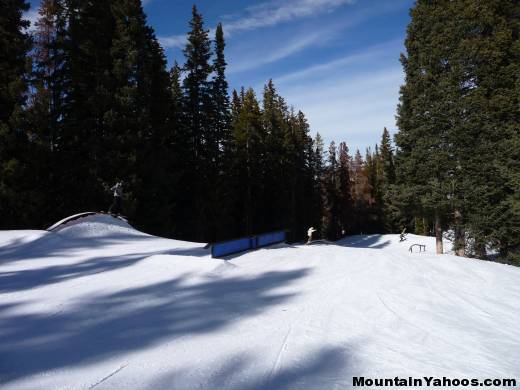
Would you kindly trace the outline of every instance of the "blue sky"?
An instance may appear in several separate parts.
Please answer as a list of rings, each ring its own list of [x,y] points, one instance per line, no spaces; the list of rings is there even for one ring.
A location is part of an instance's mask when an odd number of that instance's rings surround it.
[[[346,141],[352,152],[359,148],[363,153],[366,147],[378,142],[384,126],[392,132],[396,132],[395,117],[399,88],[403,81],[403,74],[398,55],[404,51],[403,42],[413,0],[154,0],[145,0],[144,5],[149,23],[155,30],[164,48],[170,64],[175,60],[183,64],[182,48],[191,13],[191,6],[195,3],[203,16],[207,28],[211,29],[222,21],[227,44],[226,53],[228,65],[227,77],[231,88],[254,87],[260,99],[263,86],[269,78],[273,79],[281,95],[297,110],[302,110],[308,118],[313,136],[318,130],[326,141]],[[33,7],[39,5],[39,0],[31,0]]]

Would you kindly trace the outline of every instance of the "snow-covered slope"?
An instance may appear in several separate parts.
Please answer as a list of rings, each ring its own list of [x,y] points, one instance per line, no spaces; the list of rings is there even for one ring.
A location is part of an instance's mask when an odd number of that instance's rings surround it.
[[[407,241],[399,244],[398,235],[354,236],[335,244],[280,246],[240,255],[227,261],[212,259],[202,244],[163,239],[140,233],[108,216],[94,216],[54,233],[36,231],[0,232],[0,387],[7,389],[178,389],[338,389],[352,387],[352,376],[387,377],[515,378],[520,379],[520,268],[432,253],[435,242],[430,238],[409,235]],[[425,243],[427,253],[408,253],[411,243]]]

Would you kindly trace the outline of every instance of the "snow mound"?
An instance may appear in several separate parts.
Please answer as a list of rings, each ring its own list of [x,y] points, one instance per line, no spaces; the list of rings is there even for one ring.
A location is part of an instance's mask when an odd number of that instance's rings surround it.
[[[100,214],[94,214],[70,221],[63,226],[57,229],[56,233],[62,237],[71,239],[76,238],[81,238],[115,236],[147,235],[144,233],[140,232],[131,226],[127,221],[110,215]]]
[[[15,230],[11,231],[0,231],[0,247],[9,245],[18,244],[25,244],[38,239],[46,235],[47,232],[39,230]]]

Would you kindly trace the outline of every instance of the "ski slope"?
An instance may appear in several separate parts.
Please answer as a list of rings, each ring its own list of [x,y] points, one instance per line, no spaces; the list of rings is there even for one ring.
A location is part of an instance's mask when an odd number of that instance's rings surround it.
[[[55,232],[37,231],[0,231],[0,389],[351,389],[353,377],[381,378],[429,376],[459,378],[520,378],[520,268],[448,255],[436,256],[433,238],[409,235],[407,241],[399,244],[399,235],[354,236],[334,244],[280,245],[222,260],[212,259],[203,244],[164,239],[138,232],[124,222],[105,215],[87,217]],[[426,244],[426,253],[408,253],[411,243]]]

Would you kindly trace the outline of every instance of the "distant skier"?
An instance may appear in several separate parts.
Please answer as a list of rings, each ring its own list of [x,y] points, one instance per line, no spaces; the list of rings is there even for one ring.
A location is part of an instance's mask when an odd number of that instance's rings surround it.
[[[111,206],[110,207],[108,212],[112,214],[120,214],[122,207],[123,184],[123,182],[122,181],[118,181],[113,187],[111,187],[110,191],[113,191],[113,202]]]
[[[406,230],[406,226],[402,231],[400,235],[400,241],[398,242],[403,242],[407,239],[406,234],[407,236]]]
[[[307,244],[310,244],[312,242],[313,238],[313,233],[317,231],[314,227],[310,227],[307,232],[308,238]]]

